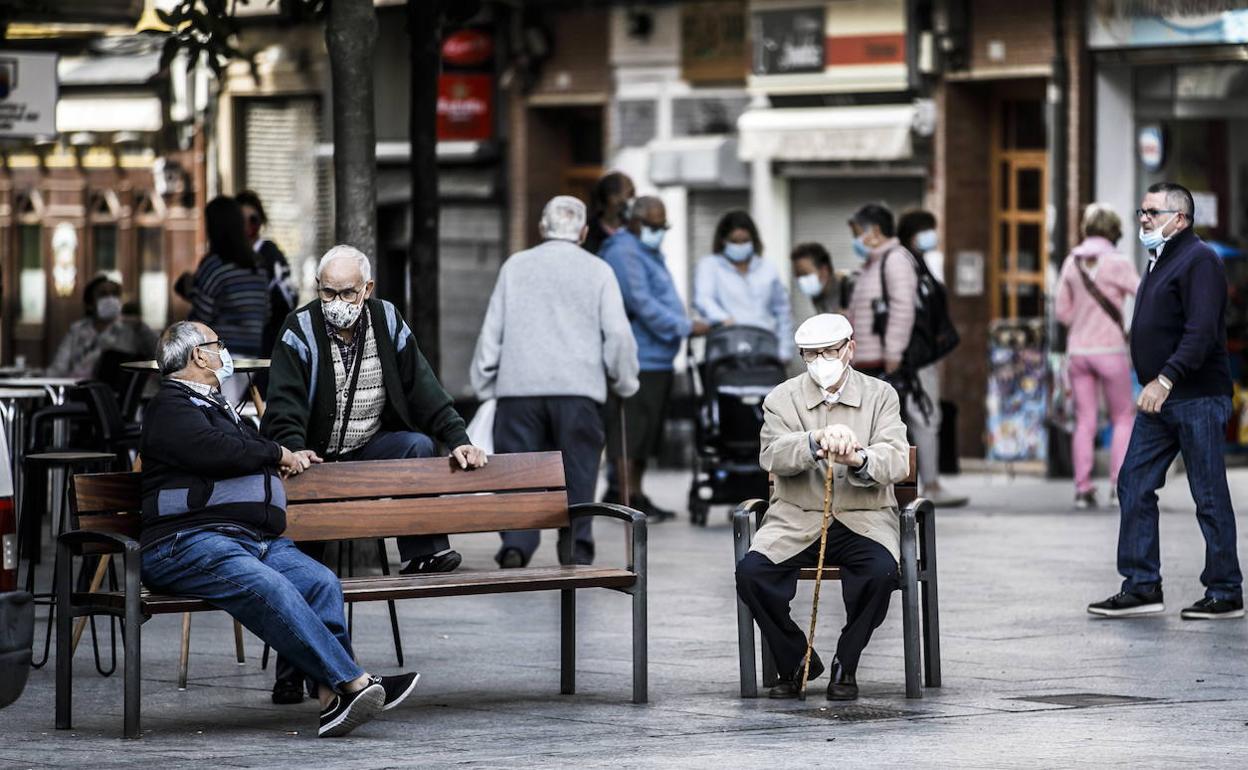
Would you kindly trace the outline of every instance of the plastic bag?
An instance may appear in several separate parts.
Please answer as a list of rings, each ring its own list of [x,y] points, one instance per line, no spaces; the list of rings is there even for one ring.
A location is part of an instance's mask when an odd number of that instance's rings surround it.
[[[497,403],[495,399],[489,399],[481,403],[467,427],[467,432],[470,440],[473,445],[482,449],[488,454],[494,454],[493,430]]]

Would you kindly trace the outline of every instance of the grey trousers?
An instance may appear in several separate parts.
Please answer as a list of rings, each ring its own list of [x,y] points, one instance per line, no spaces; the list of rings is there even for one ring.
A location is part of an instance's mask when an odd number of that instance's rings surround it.
[[[494,449],[497,454],[544,451],[562,451],[568,500],[570,505],[593,502],[599,466],[605,440],[601,405],[589,398],[565,396],[498,398],[494,427]],[[572,533],[561,529],[559,535],[561,547],[570,533],[573,538],[572,564],[591,564],[594,557],[592,521],[587,517],[573,523]],[[498,557],[501,561],[502,551],[511,548],[519,550],[527,563],[540,544],[541,530],[501,532],[502,544]],[[564,562],[562,546],[559,559]]]

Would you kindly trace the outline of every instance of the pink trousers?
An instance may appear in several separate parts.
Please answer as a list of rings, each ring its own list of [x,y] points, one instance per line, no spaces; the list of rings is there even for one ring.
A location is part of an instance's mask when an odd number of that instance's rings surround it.
[[[1135,413],[1132,377],[1128,355],[1123,353],[1092,355],[1071,355],[1068,367],[1076,419],[1072,445],[1072,451],[1076,492],[1081,493],[1092,489],[1091,477],[1094,461],[1094,445],[1098,424],[1099,394],[1103,392],[1107,403],[1112,426],[1110,480],[1115,484],[1128,447]]]

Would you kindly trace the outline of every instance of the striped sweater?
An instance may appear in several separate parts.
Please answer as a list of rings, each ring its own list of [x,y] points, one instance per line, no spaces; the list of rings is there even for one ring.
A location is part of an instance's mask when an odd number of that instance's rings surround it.
[[[235,354],[256,357],[266,357],[270,352],[263,349],[263,336],[269,313],[268,277],[262,269],[244,269],[213,254],[202,260],[193,278],[192,307],[188,320],[201,322],[211,327]]]

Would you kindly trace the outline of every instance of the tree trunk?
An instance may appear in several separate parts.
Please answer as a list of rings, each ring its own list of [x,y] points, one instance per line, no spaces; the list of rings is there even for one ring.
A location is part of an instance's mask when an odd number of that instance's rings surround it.
[[[328,4],[326,37],[332,76],[335,213],[335,241],[357,247],[376,264],[376,148],[374,102],[374,55],[379,35],[378,24],[372,0],[334,0]]]
[[[410,169],[412,184],[412,222],[408,278],[410,282],[409,303],[406,314],[422,351],[435,372],[440,371],[439,217],[436,118],[438,82],[441,66],[440,48],[441,44],[444,0],[408,0],[408,18],[411,43],[410,113],[409,117]]]

